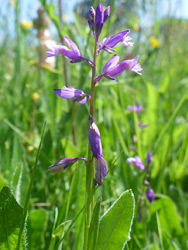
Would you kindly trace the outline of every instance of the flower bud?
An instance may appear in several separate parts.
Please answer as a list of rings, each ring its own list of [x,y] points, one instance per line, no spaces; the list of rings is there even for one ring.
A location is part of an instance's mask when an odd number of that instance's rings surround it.
[[[92,31],[94,31],[94,27],[95,15],[95,11],[93,7],[91,6],[89,11],[88,20],[89,25]]]
[[[99,184],[97,185],[100,186],[102,184],[103,180],[105,177],[107,173],[107,164],[103,156],[99,159],[96,159],[95,157],[95,185]]]
[[[96,124],[95,124],[92,116],[89,117],[89,118],[91,122],[91,124],[89,126],[88,133],[88,137],[90,148],[92,152],[94,157],[97,159],[101,158],[102,156],[102,146],[100,137],[100,133],[98,128]]]
[[[86,163],[87,162],[85,158],[82,158],[78,157],[76,158],[63,158],[61,159],[57,162],[49,167],[48,168],[49,172],[54,173],[58,173],[63,171],[67,168],[73,165],[76,161],[81,160],[82,160]]]
[[[110,15],[110,6],[108,6],[104,12],[104,23],[107,21]]]
[[[153,203],[155,196],[155,194],[152,188],[148,187],[148,188],[145,194],[147,199],[148,199],[150,203]]]

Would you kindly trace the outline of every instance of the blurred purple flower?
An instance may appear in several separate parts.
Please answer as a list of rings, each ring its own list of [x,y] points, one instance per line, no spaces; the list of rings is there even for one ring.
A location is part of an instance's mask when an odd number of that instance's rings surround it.
[[[100,133],[98,128],[96,124],[95,124],[92,115],[91,117],[91,114],[89,118],[91,122],[89,126],[88,133],[88,137],[90,148],[93,154],[93,155],[96,159],[100,159],[102,156],[103,155],[102,150],[102,145],[100,137]]]
[[[144,170],[145,168],[141,160],[138,156],[134,156],[136,157],[130,157],[127,159],[127,163],[132,163],[136,166],[137,166],[139,170]]]
[[[149,150],[147,157],[147,164],[150,164],[151,163],[152,155],[152,154]]]
[[[155,198],[155,194],[152,188],[150,187],[149,186],[145,194],[147,199],[148,199],[150,203],[154,203],[153,202]]]
[[[71,61],[69,62],[74,63],[83,61],[87,61],[92,67],[93,63],[90,60],[83,57],[80,51],[77,46],[72,40],[65,36],[64,39],[66,43],[70,48],[69,50],[66,46],[61,45],[57,45],[54,43],[47,43],[47,46],[49,50],[46,55],[49,57],[59,55],[57,54],[62,54],[67,57],[71,59]]]
[[[147,123],[142,124],[139,120],[138,122],[138,126],[141,128],[149,126],[148,125]]]
[[[150,184],[148,180],[145,180],[144,183],[145,185],[149,186]]]
[[[94,157],[95,161],[95,185],[99,184],[97,185],[100,186],[102,184],[103,180],[105,177],[107,173],[107,164],[103,156],[102,155],[99,159],[95,158]]]
[[[101,49],[102,51],[102,49],[111,54],[111,52],[114,52],[115,50],[116,49],[112,49],[115,45],[121,41],[123,41],[121,45],[128,46],[133,46],[133,43],[126,42],[125,44],[125,40],[127,39],[127,41],[132,39],[130,37],[126,37],[126,35],[131,31],[128,29],[126,30],[116,34],[113,36],[112,37],[108,36],[108,37],[103,39],[99,46],[98,52],[98,54]]]
[[[74,97],[74,98],[73,102],[74,101],[78,102],[82,104],[85,104],[88,97],[90,100],[90,96],[84,93],[82,90],[76,89],[72,87],[67,87],[65,86],[61,89],[54,89],[55,93],[62,98],[69,99]]]
[[[87,162],[85,158],[82,158],[78,157],[76,158],[63,158],[61,159],[57,162],[49,167],[48,166],[48,170],[52,173],[58,173],[63,171],[67,168],[73,165],[76,161],[81,160],[82,160],[86,163]]]
[[[127,109],[133,112],[134,111],[138,113],[142,111],[142,107],[139,102],[138,103],[137,101],[135,106],[130,106],[132,105],[127,106]]]
[[[107,78],[112,80],[116,81],[118,80],[114,78],[118,76],[119,76],[126,70],[131,70],[137,73],[138,74],[143,75],[138,71],[140,71],[143,69],[139,66],[141,65],[137,63],[138,57],[138,56],[131,60],[126,60],[122,61],[119,65],[117,65],[119,61],[120,57],[116,55],[114,55],[105,65],[103,68],[102,73],[102,74],[95,78],[95,82],[98,82],[103,76]]]

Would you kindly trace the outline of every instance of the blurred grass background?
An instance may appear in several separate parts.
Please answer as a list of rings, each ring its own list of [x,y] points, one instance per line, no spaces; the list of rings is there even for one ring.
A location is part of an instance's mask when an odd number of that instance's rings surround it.
[[[134,166],[130,166],[126,162],[127,157],[139,154],[145,164],[147,152],[151,151],[153,155],[152,160],[150,178],[151,186],[157,195],[153,205],[148,204],[146,200],[141,204],[142,216],[141,222],[137,222],[138,212],[136,207],[135,220],[131,234],[131,240],[125,249],[188,249],[188,221],[187,214],[188,208],[187,195],[188,172],[187,168],[188,158],[188,115],[187,111],[188,97],[188,19],[174,14],[173,9],[177,6],[175,1],[168,1],[159,4],[158,1],[102,1],[105,6],[111,5],[111,17],[104,27],[100,38],[128,29],[135,44],[133,48],[116,47],[116,53],[121,56],[121,60],[139,55],[139,62],[143,69],[143,75],[139,76],[131,72],[123,73],[118,79],[118,84],[103,78],[96,87],[95,98],[95,120],[100,130],[104,155],[108,164],[109,172],[102,185],[96,192],[96,197],[103,195],[102,211],[106,210],[119,195],[126,189],[132,189],[137,200],[143,187],[143,177]],[[71,64],[65,61],[61,56],[57,56],[55,67],[48,64],[40,62],[39,48],[41,43],[39,32],[31,23],[21,21],[23,1],[7,1],[5,6],[6,12],[1,9],[0,77],[0,189],[5,185],[10,186],[18,202],[24,204],[32,167],[34,163],[43,125],[47,121],[45,133],[31,199],[27,227],[27,233],[28,249],[81,249],[83,237],[83,216],[82,212],[67,235],[62,240],[62,235],[52,236],[52,228],[67,220],[73,220],[85,204],[85,172],[84,165],[74,165],[69,170],[58,175],[51,175],[46,168],[63,157],[86,157],[87,153],[88,105],[80,105],[56,96],[53,89],[63,87],[66,81],[70,86],[82,89],[85,93],[89,93],[91,74],[90,69],[86,62]],[[76,2],[72,5],[75,17],[66,18],[66,8],[61,13],[59,1],[35,2],[40,6],[42,2],[51,20],[50,30],[52,39],[59,44],[61,36],[68,36],[76,43],[84,56],[92,59],[93,49],[93,40],[87,24],[87,14],[92,1]],[[140,128],[135,137],[135,120],[132,113],[127,109],[127,105],[135,105],[136,101],[140,102],[143,107],[143,111],[139,116],[141,123],[148,123],[148,127]],[[110,57],[107,53],[103,52],[99,56],[97,62],[97,76],[101,71],[103,66]],[[17,172],[18,179],[15,185],[13,180]],[[59,13],[64,15],[64,19],[59,19]],[[28,18],[24,21],[35,21]],[[67,76],[64,72],[67,66]]]

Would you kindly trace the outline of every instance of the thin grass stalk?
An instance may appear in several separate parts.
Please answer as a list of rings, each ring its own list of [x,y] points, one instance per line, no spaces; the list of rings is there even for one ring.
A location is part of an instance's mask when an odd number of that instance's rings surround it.
[[[40,152],[43,139],[45,127],[46,125],[46,120],[43,126],[41,137],[40,143],[38,149],[35,161],[32,173],[29,185],[25,202],[24,206],[23,213],[21,221],[20,229],[18,239],[16,250],[18,250],[20,249],[20,245],[22,233],[24,229],[28,206],[31,195],[31,192],[33,185],[36,172],[37,166],[38,161]]]

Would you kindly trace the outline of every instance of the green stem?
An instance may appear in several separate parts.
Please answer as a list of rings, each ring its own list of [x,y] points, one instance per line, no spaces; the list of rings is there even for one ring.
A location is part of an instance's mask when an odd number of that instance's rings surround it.
[[[86,166],[86,195],[85,214],[85,222],[84,241],[84,245],[83,250],[87,250],[88,244],[88,237],[91,220],[92,216],[94,199],[94,164],[91,151],[89,145],[88,147],[88,158]],[[95,44],[93,61],[92,74],[91,85],[91,89],[90,108],[90,115],[94,116],[93,115],[94,93],[95,83],[94,81],[96,72],[96,64],[97,50],[97,46],[98,42],[99,41],[95,40]]]

